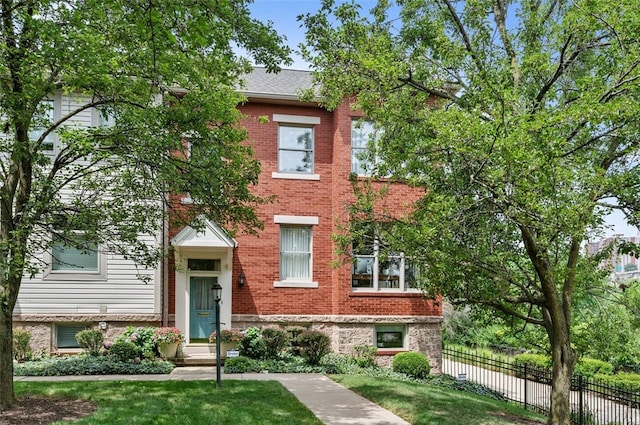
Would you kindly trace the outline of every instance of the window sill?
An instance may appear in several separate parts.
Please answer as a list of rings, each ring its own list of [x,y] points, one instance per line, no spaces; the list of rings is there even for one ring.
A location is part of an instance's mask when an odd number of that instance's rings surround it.
[[[409,351],[405,348],[391,349],[386,348],[388,349],[380,349],[374,354],[377,356],[393,356],[400,353]]]
[[[53,273],[49,272],[41,279],[44,281],[106,281],[107,279],[105,273]]]
[[[273,284],[275,288],[318,288],[318,282],[306,281],[274,281]]]
[[[402,291],[398,290],[394,291],[388,291],[365,290],[360,289],[354,290],[352,289],[348,297],[385,297],[408,298],[418,298],[423,296],[421,292],[417,291]]]
[[[292,173],[276,172],[272,172],[272,178],[277,179],[305,180],[309,180],[320,181],[320,174],[312,174]]]

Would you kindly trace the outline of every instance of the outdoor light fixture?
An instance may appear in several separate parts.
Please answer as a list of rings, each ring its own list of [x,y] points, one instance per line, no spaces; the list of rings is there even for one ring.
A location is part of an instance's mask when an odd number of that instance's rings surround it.
[[[243,287],[245,283],[245,274],[242,272],[241,272],[238,277],[238,285],[239,287]]]
[[[215,304],[215,317],[216,339],[216,388],[219,389],[221,388],[221,355],[220,350],[221,340],[220,317],[220,303],[222,295],[222,287],[216,280],[211,289],[213,296]]]

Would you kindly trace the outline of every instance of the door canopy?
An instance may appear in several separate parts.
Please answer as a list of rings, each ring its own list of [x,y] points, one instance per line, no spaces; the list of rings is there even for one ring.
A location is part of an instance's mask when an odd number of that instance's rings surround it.
[[[200,229],[196,229],[188,225],[183,229],[172,239],[171,244],[177,247],[195,247],[224,248],[235,248],[238,244],[233,238],[229,237],[225,231],[215,223],[208,220],[202,220],[204,226]]]

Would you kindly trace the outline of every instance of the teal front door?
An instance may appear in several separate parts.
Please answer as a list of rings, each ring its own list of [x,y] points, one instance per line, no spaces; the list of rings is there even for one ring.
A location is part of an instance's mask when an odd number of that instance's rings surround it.
[[[210,335],[215,329],[215,304],[211,289],[214,284],[218,282],[218,277],[206,276],[208,277],[190,277],[190,342],[200,342],[207,343]]]

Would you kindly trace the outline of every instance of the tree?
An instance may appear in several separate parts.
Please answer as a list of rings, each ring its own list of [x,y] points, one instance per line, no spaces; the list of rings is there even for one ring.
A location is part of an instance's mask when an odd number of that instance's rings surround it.
[[[638,156],[640,112],[640,10],[635,2],[528,0],[514,2],[507,0],[427,0],[381,1],[367,14],[354,4],[327,0],[318,12],[300,17],[307,29],[305,52],[329,109],[347,97],[384,131],[369,147],[377,161],[376,175],[424,189],[424,196],[414,204],[412,213],[392,223],[386,239],[388,247],[424,264],[420,283],[426,292],[442,294],[453,303],[481,305],[545,328],[552,349],[553,371],[549,424],[570,424],[569,389],[577,352],[571,346],[571,308],[575,290],[590,283],[597,262],[582,256],[583,242],[602,231],[605,215],[615,209],[622,211],[632,225],[640,224]],[[362,179],[356,181],[358,199],[350,210],[354,219],[386,219]]]
[[[235,52],[238,47],[270,71],[276,71],[280,62],[288,62],[289,49],[271,27],[251,18],[245,1],[132,0],[26,1],[1,0],[0,5],[0,129],[3,133],[0,146],[0,411],[14,404],[12,354],[12,317],[23,275],[34,274],[43,267],[41,252],[49,252],[56,241],[84,250],[97,246],[106,251],[121,254],[143,266],[155,267],[163,251],[140,236],[156,236],[169,216],[178,223],[192,223],[198,216],[213,220],[230,230],[254,231],[261,225],[254,208],[266,200],[252,195],[249,187],[256,182],[260,169],[249,147],[244,145],[245,131],[238,126],[237,104],[242,100],[236,91],[241,76],[250,70],[250,63]],[[57,94],[79,97],[84,105],[52,117],[50,100]],[[111,126],[80,128],[73,123],[93,108],[99,110],[105,120],[116,122]],[[188,193],[193,202],[188,209],[171,210],[170,194]]]

